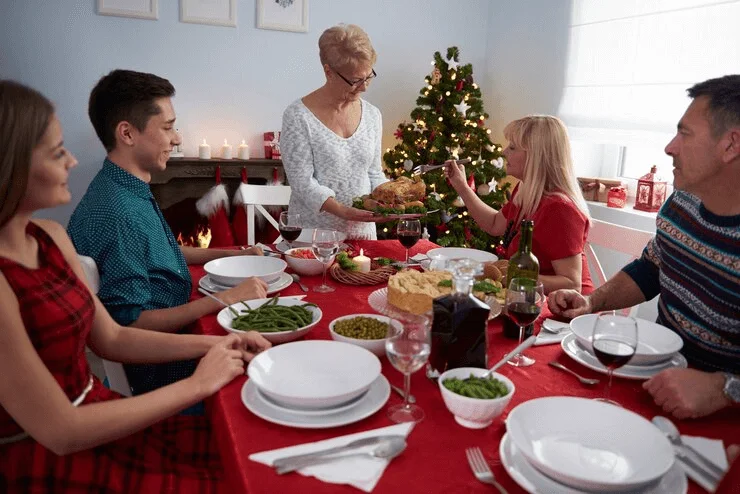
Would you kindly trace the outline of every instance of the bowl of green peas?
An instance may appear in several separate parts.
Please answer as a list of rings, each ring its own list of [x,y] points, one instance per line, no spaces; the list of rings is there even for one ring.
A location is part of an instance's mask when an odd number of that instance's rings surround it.
[[[464,367],[449,370],[440,375],[438,382],[444,403],[453,415],[456,422],[466,428],[479,429],[489,426],[507,407],[515,391],[515,386],[508,378],[495,372],[488,378],[481,377],[487,373],[487,369]]]
[[[387,337],[389,322],[389,317],[376,314],[354,314],[334,319],[329,326],[331,335],[333,340],[353,344],[365,348],[380,358],[385,355],[385,341]]]
[[[282,298],[276,296],[271,298],[259,299],[239,302],[223,309],[217,314],[217,321],[227,332],[240,333],[253,330],[260,332],[267,340],[274,344],[284,343],[298,339],[310,331],[322,319],[322,310],[314,304],[293,298]]]

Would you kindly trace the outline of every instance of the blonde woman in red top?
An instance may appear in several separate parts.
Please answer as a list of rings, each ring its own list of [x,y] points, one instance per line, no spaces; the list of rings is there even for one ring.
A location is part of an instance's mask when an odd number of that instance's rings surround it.
[[[520,180],[509,201],[499,212],[485,204],[468,185],[464,166],[448,162],[445,174],[466,205],[468,212],[483,230],[494,236],[506,235],[510,240],[506,250],[509,257],[517,251],[520,239],[519,226],[523,219],[532,219],[535,224],[532,249],[540,264],[540,278],[546,293],[566,287],[590,294],[593,288],[583,250],[590,224],[590,217],[574,173],[567,130],[561,120],[553,116],[531,115],[511,122],[504,128],[504,134],[509,143],[503,153],[507,161],[507,174]]]

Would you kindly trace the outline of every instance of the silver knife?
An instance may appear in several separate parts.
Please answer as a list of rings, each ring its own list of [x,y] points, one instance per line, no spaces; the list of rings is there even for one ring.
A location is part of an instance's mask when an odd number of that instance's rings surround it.
[[[279,469],[287,466],[295,462],[302,462],[306,460],[324,456],[362,447],[374,445],[393,438],[406,438],[398,435],[382,435],[358,439],[350,442],[344,445],[329,448],[310,453],[282,457],[274,460],[272,466]]]

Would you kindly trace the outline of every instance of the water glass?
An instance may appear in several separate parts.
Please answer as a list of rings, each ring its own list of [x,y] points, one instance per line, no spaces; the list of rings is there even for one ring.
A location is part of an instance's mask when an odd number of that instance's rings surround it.
[[[333,292],[335,289],[327,284],[327,271],[328,267],[333,261],[339,249],[339,235],[337,231],[329,229],[322,229],[318,228],[314,230],[312,242],[312,248],[314,255],[323,265],[323,281],[320,286],[314,287],[314,291],[321,293]]]

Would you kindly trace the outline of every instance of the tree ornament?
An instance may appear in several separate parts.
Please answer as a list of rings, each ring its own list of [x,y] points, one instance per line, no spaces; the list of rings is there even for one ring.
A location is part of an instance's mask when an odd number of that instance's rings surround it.
[[[472,233],[469,227],[467,225],[464,229],[464,236],[466,241],[469,242],[472,238]]]
[[[496,160],[492,160],[492,163],[496,168],[501,169],[504,167],[504,161],[502,157],[498,157]]]
[[[399,126],[399,128],[394,132],[394,136],[399,140],[403,140],[403,126]]]
[[[453,105],[456,109],[458,113],[460,113],[463,117],[467,114],[466,113],[470,107],[465,101],[461,101],[458,105]]]
[[[500,244],[495,247],[494,252],[499,259],[505,259],[507,254],[506,249]]]
[[[480,197],[486,196],[491,192],[490,188],[488,184],[482,184],[477,188],[476,192]]]
[[[474,173],[471,172],[468,178],[468,185],[471,189],[475,191],[476,190]]]
[[[448,223],[458,215],[451,215],[449,211],[445,210],[440,211],[440,216],[443,223],[444,224]]]
[[[448,70],[453,70],[457,71],[459,64],[458,62],[454,60],[454,57],[447,60],[448,68]]]
[[[464,85],[464,81],[462,80],[460,80],[456,85],[456,89],[457,91],[461,91],[462,90]]]
[[[441,71],[440,71],[438,67],[435,66],[432,72],[431,77],[431,85],[435,85],[439,83],[442,77]]]
[[[414,165],[412,161],[409,159],[408,159],[403,162],[403,168],[408,172],[410,172],[412,169]]]
[[[430,236],[430,235],[426,226],[425,226],[422,233],[421,238],[425,240],[429,240]]]
[[[453,199],[452,205],[458,208],[464,207],[465,206],[464,202],[460,196],[458,194],[458,196],[454,201]]]

